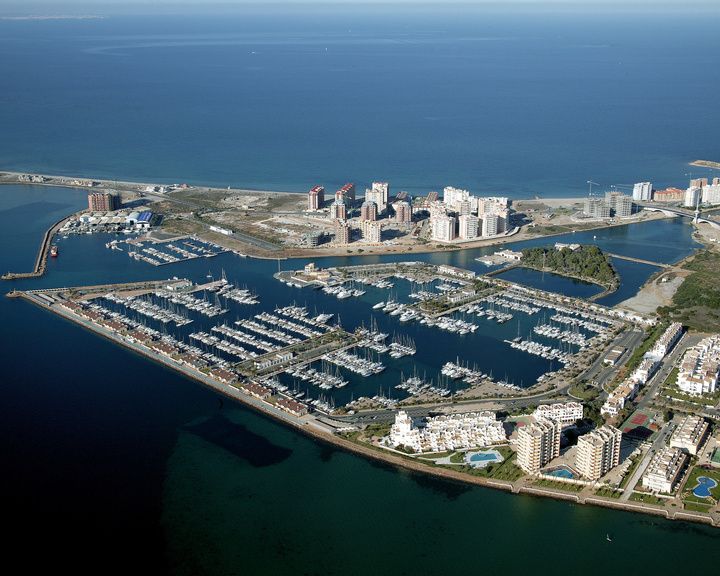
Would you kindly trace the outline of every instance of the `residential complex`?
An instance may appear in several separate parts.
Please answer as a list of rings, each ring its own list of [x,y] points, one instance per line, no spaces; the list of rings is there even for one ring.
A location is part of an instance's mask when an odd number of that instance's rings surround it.
[[[362,238],[366,241],[370,243],[381,243],[381,234],[382,226],[380,222],[368,220],[361,221],[361,228]]]
[[[365,201],[361,206],[361,212],[360,219],[363,221],[370,220],[368,221],[373,221],[377,220],[378,215],[378,211],[377,204],[371,201]]]
[[[389,183],[384,183],[374,182],[371,189],[366,189],[365,198],[365,202],[375,202],[378,209],[378,213],[382,213],[386,211],[388,202],[389,188]]]
[[[120,197],[110,193],[93,193],[88,195],[88,199],[89,209],[92,211],[105,211],[105,212],[117,210],[120,206]]]
[[[653,348],[653,355],[658,359],[664,358],[672,349],[682,336],[683,332],[683,328],[682,324],[678,322],[674,322],[668,327],[660,338],[656,342]]]
[[[354,183],[348,183],[336,192],[336,199],[338,194],[342,195],[344,201],[350,206],[354,205],[356,198],[356,191]]]
[[[337,219],[334,221],[335,235],[335,244],[345,245],[350,243],[351,228],[348,222],[344,220]]]
[[[697,395],[716,392],[720,367],[720,337],[716,335],[704,339],[693,348],[688,349],[680,362],[677,383],[679,389],[688,394]]]
[[[684,452],[676,448],[664,447],[655,454],[646,470],[642,480],[642,486],[656,492],[665,493],[671,493],[680,477],[688,457]]]
[[[411,419],[406,412],[401,410],[397,413],[395,422],[392,426],[388,441],[391,446],[396,447],[403,446],[417,452],[438,452],[466,448],[481,447],[506,442],[506,436],[501,422],[497,420],[494,412],[467,413],[448,416],[439,416],[422,419]]]
[[[576,402],[569,402],[564,404],[558,403],[550,405],[546,404],[538,406],[532,415],[537,419],[545,418],[560,423],[563,427],[574,424],[578,420],[583,419],[583,404]]]
[[[453,217],[445,215],[440,215],[431,217],[431,237],[433,240],[449,242],[455,239],[456,235],[455,227],[456,223],[456,219]]]
[[[552,459],[559,456],[561,435],[561,426],[559,422],[555,422],[542,418],[533,423],[518,428],[517,462],[521,469],[527,473],[535,473]]]
[[[581,475],[590,480],[598,480],[619,463],[622,434],[620,430],[609,425],[605,425],[600,428],[580,437],[578,441],[578,448],[576,460],[576,468]]]
[[[686,415],[671,437],[669,444],[671,448],[677,448],[686,453],[694,456],[698,454],[699,449],[706,437],[709,430],[709,424],[702,418],[692,415]]]
[[[652,184],[649,182],[643,182],[634,184],[632,197],[634,201],[649,201],[652,196]]]
[[[323,207],[324,203],[324,186],[316,186],[312,188],[308,194],[308,200],[307,211],[315,211],[319,210]]]
[[[633,197],[622,193],[621,192],[606,192],[604,198],[590,196],[584,200],[583,214],[587,217],[597,219],[606,219],[612,217],[626,218],[632,215],[633,211]]]

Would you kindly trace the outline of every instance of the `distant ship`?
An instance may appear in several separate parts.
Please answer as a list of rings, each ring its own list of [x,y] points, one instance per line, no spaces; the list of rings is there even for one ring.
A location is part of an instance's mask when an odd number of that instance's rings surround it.
[[[58,253],[58,249],[57,245],[52,245],[50,253],[51,255],[51,257],[57,257]]]

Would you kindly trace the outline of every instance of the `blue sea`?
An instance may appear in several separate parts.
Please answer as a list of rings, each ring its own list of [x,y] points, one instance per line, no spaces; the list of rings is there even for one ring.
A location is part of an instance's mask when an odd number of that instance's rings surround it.
[[[692,159],[718,160],[718,124],[717,11],[683,13],[486,10],[476,7],[448,10],[404,6],[394,9],[247,10],[225,15],[118,15],[92,20],[0,20],[0,169],[61,175],[302,192],[319,183],[330,189],[354,181],[359,189],[378,179],[416,195],[453,185],[480,194],[501,194],[516,198],[584,195],[590,179],[602,187],[651,180],[656,188],[686,185]],[[689,568],[708,572],[717,566],[717,531],[702,526],[459,485],[417,475],[339,452],[227,400],[180,375],[25,302],[0,298],[2,383],[0,398],[1,509],[7,527],[6,560],[40,572],[67,566],[78,574],[114,571],[180,575],[269,574],[380,574],[582,570],[587,574],[628,573],[678,574]],[[374,302],[388,295],[377,291],[347,305],[312,291],[282,286],[271,278],[278,262],[222,257],[155,268],[105,248],[106,238],[94,235],[59,238],[60,254],[43,278],[3,284],[3,291],[180,276],[199,282],[224,270],[230,279],[259,290],[262,310],[294,302],[341,315],[344,328],[369,322]],[[0,271],[30,270],[44,230],[64,215],[87,205],[86,194],[75,190],[14,185],[0,187]],[[659,262],[676,262],[696,249],[687,221],[667,220],[605,230],[594,240],[603,250]],[[547,368],[499,357],[502,332],[473,335],[475,340],[428,340],[427,331],[411,326],[424,370],[436,370],[439,360],[501,361],[517,384]],[[602,302],[611,305],[633,295],[655,268],[616,260],[624,286]],[[521,281],[572,295],[592,294],[597,288],[531,272]],[[412,257],[484,271],[476,260],[488,248]],[[386,389],[406,366],[395,362],[377,383],[353,383],[345,391]],[[380,261],[371,256],[317,260],[320,266]],[[303,267],[305,259],[280,263],[284,269]],[[591,241],[586,232],[556,240]],[[512,337],[520,327],[510,322],[502,328]],[[517,248],[548,243],[541,239],[510,246]]]
[[[582,196],[589,191],[588,180],[598,183],[597,191],[650,180],[656,188],[687,186],[688,174],[710,175],[710,171],[686,166],[696,159],[718,160],[719,144],[717,95],[720,88],[717,38],[718,12],[589,11],[486,9],[479,7],[374,9],[354,7],[345,9],[297,8],[287,13],[256,10],[231,14],[113,15],[101,20],[0,20],[0,73],[4,81],[0,107],[0,169],[63,175],[302,192],[320,184],[331,190],[353,181],[360,191],[375,181],[389,182],[392,190],[424,195],[451,185],[482,195],[505,195],[512,198]]]

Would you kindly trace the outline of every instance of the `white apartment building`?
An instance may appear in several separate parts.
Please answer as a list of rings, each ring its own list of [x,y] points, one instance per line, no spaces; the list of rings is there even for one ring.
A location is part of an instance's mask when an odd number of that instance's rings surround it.
[[[659,366],[658,362],[651,358],[644,358],[633,372],[630,378],[642,385],[647,383],[657,370]]]
[[[478,217],[469,215],[461,215],[458,220],[459,224],[459,237],[464,240],[467,240],[477,238],[479,234],[480,220]]]
[[[381,222],[368,220],[363,220],[361,223],[361,227],[362,237],[366,242],[373,243],[381,243],[381,233],[382,227]]]
[[[501,422],[497,421],[495,413],[487,411],[483,412],[459,414],[450,416],[440,416],[423,419],[411,419],[405,411],[399,411],[390,432],[388,443],[394,447],[404,446],[416,452],[438,452],[468,448],[481,447],[502,443],[506,441],[506,436]]]
[[[653,348],[652,353],[658,360],[664,358],[672,349],[682,336],[683,332],[683,328],[682,324],[678,322],[674,322],[668,327],[660,338],[656,342]]]
[[[709,430],[709,425],[703,418],[692,415],[686,415],[671,437],[669,444],[671,448],[677,448],[686,453],[694,456],[698,454],[699,449],[706,437]]]
[[[559,422],[563,427],[574,424],[578,420],[583,418],[583,404],[575,402],[569,402],[564,404],[560,403],[539,405],[533,413],[533,417],[537,419],[544,418],[555,422]]]
[[[642,483],[644,487],[657,492],[664,493],[671,493],[680,477],[688,455],[676,448],[664,447],[655,454],[643,477]]]
[[[605,425],[600,428],[580,437],[578,441],[578,449],[576,459],[576,468],[581,475],[590,480],[598,480],[619,463],[620,449],[622,434],[620,430],[609,425]]]
[[[619,411],[623,409],[626,403],[630,402],[636,395],[639,389],[638,384],[634,379],[628,379],[619,385],[614,391],[609,394],[608,398],[601,408],[601,413],[614,417],[618,415]]]
[[[720,370],[720,337],[716,335],[704,339],[694,347],[686,351],[679,365],[679,371],[677,379],[678,386],[683,392],[694,395],[699,395],[716,392]]]
[[[456,211],[457,202],[470,201],[471,194],[466,190],[458,189],[451,186],[446,186],[443,191],[443,201],[449,210]]]
[[[710,184],[702,187],[701,198],[702,203],[713,204],[720,204],[720,184]]]
[[[518,429],[517,462],[521,469],[530,475],[536,473],[551,460],[559,456],[561,435],[561,423],[542,418],[531,424],[523,426]]]
[[[456,219],[453,217],[445,215],[439,215],[431,217],[431,236],[432,240],[448,242],[453,240],[456,236],[455,230],[456,226]]]
[[[384,213],[387,209],[389,190],[389,184],[387,183],[374,182],[371,189],[366,189],[365,198],[365,202],[375,202],[378,208],[378,213]]]
[[[652,197],[652,186],[650,182],[644,182],[640,183],[635,183],[633,189],[633,195],[632,197],[634,201],[649,201]]]
[[[701,188],[696,186],[691,186],[686,190],[684,202],[684,206],[691,207],[695,207],[700,203],[701,197]]]
[[[497,214],[491,213],[483,213],[481,216],[482,225],[481,227],[482,233],[480,234],[484,237],[490,236],[494,236],[498,234],[498,222],[499,218]]]

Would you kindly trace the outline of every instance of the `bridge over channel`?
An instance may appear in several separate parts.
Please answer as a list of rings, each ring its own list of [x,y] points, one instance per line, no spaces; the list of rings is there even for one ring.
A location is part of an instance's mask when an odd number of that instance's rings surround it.
[[[720,223],[714,219],[697,216],[693,213],[688,213],[688,212],[666,207],[652,207],[643,205],[642,208],[648,211],[661,212],[666,215],[671,216],[680,216],[694,219],[697,223],[706,223],[720,230]]]

